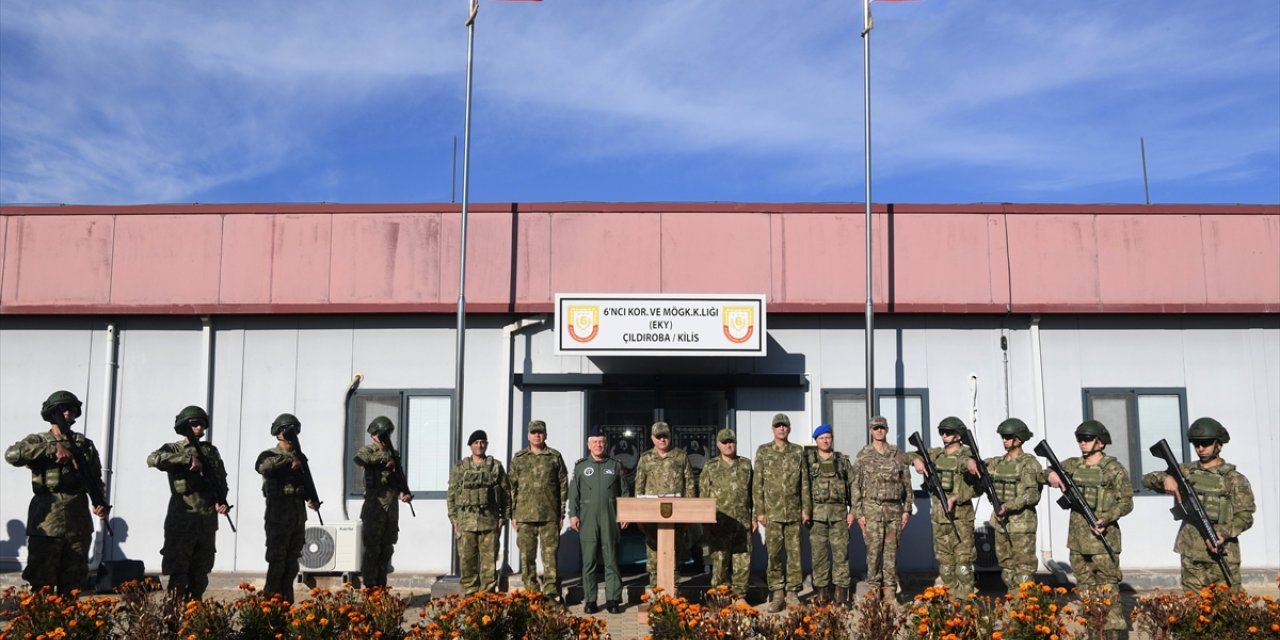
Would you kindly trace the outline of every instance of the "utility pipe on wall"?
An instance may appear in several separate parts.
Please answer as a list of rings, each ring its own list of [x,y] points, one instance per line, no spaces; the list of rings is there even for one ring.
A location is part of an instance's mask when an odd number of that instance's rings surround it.
[[[1029,332],[1032,354],[1032,381],[1037,425],[1042,439],[1047,439],[1047,432],[1040,330],[1040,316],[1034,313],[1031,317]],[[1040,556],[1044,566],[1060,580],[1067,582],[1066,572],[1053,557],[1053,533],[1052,522],[1053,504],[1038,510],[1038,537],[1042,542]]]
[[[103,408],[98,441],[102,446],[104,497],[107,504],[111,504],[112,487],[113,485],[114,431],[116,407],[116,389],[118,366],[118,329],[116,323],[109,321],[106,326],[106,341],[105,345],[102,402]],[[105,560],[106,538],[103,519],[95,519],[98,537],[102,540],[102,548],[98,556],[98,564]]]

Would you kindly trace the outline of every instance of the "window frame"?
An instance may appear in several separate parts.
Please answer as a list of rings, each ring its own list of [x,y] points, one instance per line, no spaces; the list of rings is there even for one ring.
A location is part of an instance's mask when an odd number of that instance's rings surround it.
[[[931,424],[929,405],[929,392],[928,388],[896,387],[894,388],[878,388],[875,394],[878,405],[886,398],[910,396],[918,396],[921,401],[922,436],[926,449],[932,445]],[[866,401],[866,388],[824,388],[821,392],[821,422],[827,424],[831,424],[832,415],[831,402],[833,397],[839,396]],[[905,452],[914,450],[907,441],[909,435],[905,430],[896,434],[897,441],[889,442]],[[851,455],[857,455],[855,450]],[[873,416],[867,415],[868,420]],[[864,431],[868,428],[864,425]]]
[[[1082,414],[1085,421],[1094,419],[1091,398],[1124,399],[1130,424],[1126,434],[1129,450],[1129,459],[1121,461],[1129,472],[1135,495],[1155,495],[1156,492],[1145,489],[1142,485],[1142,476],[1146,473],[1163,469],[1142,469],[1143,451],[1140,446],[1141,419],[1138,402],[1140,396],[1177,396],[1179,400],[1179,442],[1176,448],[1171,443],[1171,448],[1179,452],[1183,463],[1189,462],[1191,453],[1187,438],[1188,420],[1187,391],[1185,387],[1082,387]]]
[[[352,439],[353,431],[361,434],[364,442],[369,442],[367,431],[367,423],[362,425],[354,422],[358,411],[358,399],[362,396],[399,396],[399,405],[395,423],[395,445],[406,470],[413,464],[407,450],[408,430],[404,426],[409,423],[409,399],[420,397],[447,397],[449,401],[450,416],[456,399],[455,389],[450,388],[361,388],[356,390],[347,406],[346,422],[348,430],[344,437],[345,462],[348,466],[347,478],[354,478],[355,464],[351,459],[356,451],[348,450]],[[439,491],[414,489],[411,493],[415,499],[447,499],[447,489]],[[343,486],[347,499],[364,499],[364,486]],[[449,429],[449,443],[446,453],[456,451],[458,446],[458,437],[455,429],[451,423]],[[456,458],[451,456],[443,463],[451,467]],[[349,480],[346,484],[354,484],[354,480]]]

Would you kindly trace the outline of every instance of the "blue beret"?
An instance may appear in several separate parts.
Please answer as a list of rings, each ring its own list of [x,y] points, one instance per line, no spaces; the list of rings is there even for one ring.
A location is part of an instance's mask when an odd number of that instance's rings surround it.
[[[815,428],[812,436],[814,440],[823,435],[832,433],[832,427],[828,424],[821,424]]]

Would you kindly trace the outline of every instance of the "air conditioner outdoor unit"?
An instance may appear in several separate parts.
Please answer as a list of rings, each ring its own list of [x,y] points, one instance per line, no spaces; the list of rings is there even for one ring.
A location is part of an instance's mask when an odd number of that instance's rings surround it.
[[[359,522],[341,522],[323,525],[306,525],[303,550],[299,563],[300,571],[304,573],[347,573],[360,571],[362,550],[361,526]]]

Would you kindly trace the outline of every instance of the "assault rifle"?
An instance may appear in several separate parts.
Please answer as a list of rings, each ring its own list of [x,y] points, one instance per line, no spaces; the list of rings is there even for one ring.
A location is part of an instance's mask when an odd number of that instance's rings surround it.
[[[917,449],[918,454],[926,469],[923,485],[927,492],[937,499],[944,514],[947,518],[958,538],[962,539],[955,519],[954,509],[949,506],[949,497],[943,487],[935,465],[928,453],[918,432],[911,435],[907,441]]]
[[[298,438],[298,430],[287,428],[283,432],[286,439],[291,445],[293,455],[300,463],[304,478],[305,500],[316,504],[315,509],[320,525],[324,524],[322,515],[319,508],[322,503],[319,498],[307,456],[302,452]]]
[[[412,496],[412,491],[409,486],[401,464],[401,457],[394,447],[389,437],[383,440],[383,436],[379,436],[379,439],[382,443],[391,457],[395,464],[391,474],[391,483],[398,491]],[[416,513],[411,501],[407,503],[410,509],[412,516],[416,518]]]
[[[1063,485],[1063,494],[1056,502],[1062,509],[1078,511],[1092,530],[1097,528],[1098,519],[1073,480],[1064,470],[1059,460],[1047,441],[1042,440],[1033,450],[1036,454],[1047,459],[1050,467],[1059,477]],[[1096,534],[1111,558],[1115,560],[1115,551],[1104,536]]]
[[[1194,526],[1204,540],[1213,546],[1210,555],[1214,558],[1222,573],[1225,583],[1228,587],[1232,586],[1229,571],[1224,561],[1218,536],[1196,493],[1183,473],[1166,440],[1162,439],[1148,449],[1151,453],[1165,462],[1167,466],[1166,473],[1176,481],[1178,496],[1172,512],[1176,520],[1183,520]]]
[[[228,512],[233,506],[228,503],[226,493],[216,478],[211,476],[214,468],[199,446],[200,439],[193,434],[191,422],[187,423],[179,426],[179,434],[185,437],[194,450],[194,457],[198,460],[201,467],[200,473],[211,486],[216,505],[223,504],[227,505],[228,513],[223,514],[226,518],[232,532],[236,533],[236,527]]]
[[[112,506],[107,504],[104,485],[100,476],[90,477],[87,463],[80,448],[74,439],[74,435],[62,412],[60,406],[52,411],[52,416],[59,440],[65,441],[74,461],[73,467],[82,484],[85,488],[93,507],[103,507],[109,510]],[[106,533],[114,538],[114,533],[109,523],[108,519],[105,515],[100,518]]]
[[[1004,519],[998,515],[1003,506],[997,493],[987,465],[980,454],[971,432],[965,430],[961,432],[962,443],[970,449],[977,466],[979,473],[978,487],[991,503],[994,510],[994,516],[1002,531],[1008,532]]]

